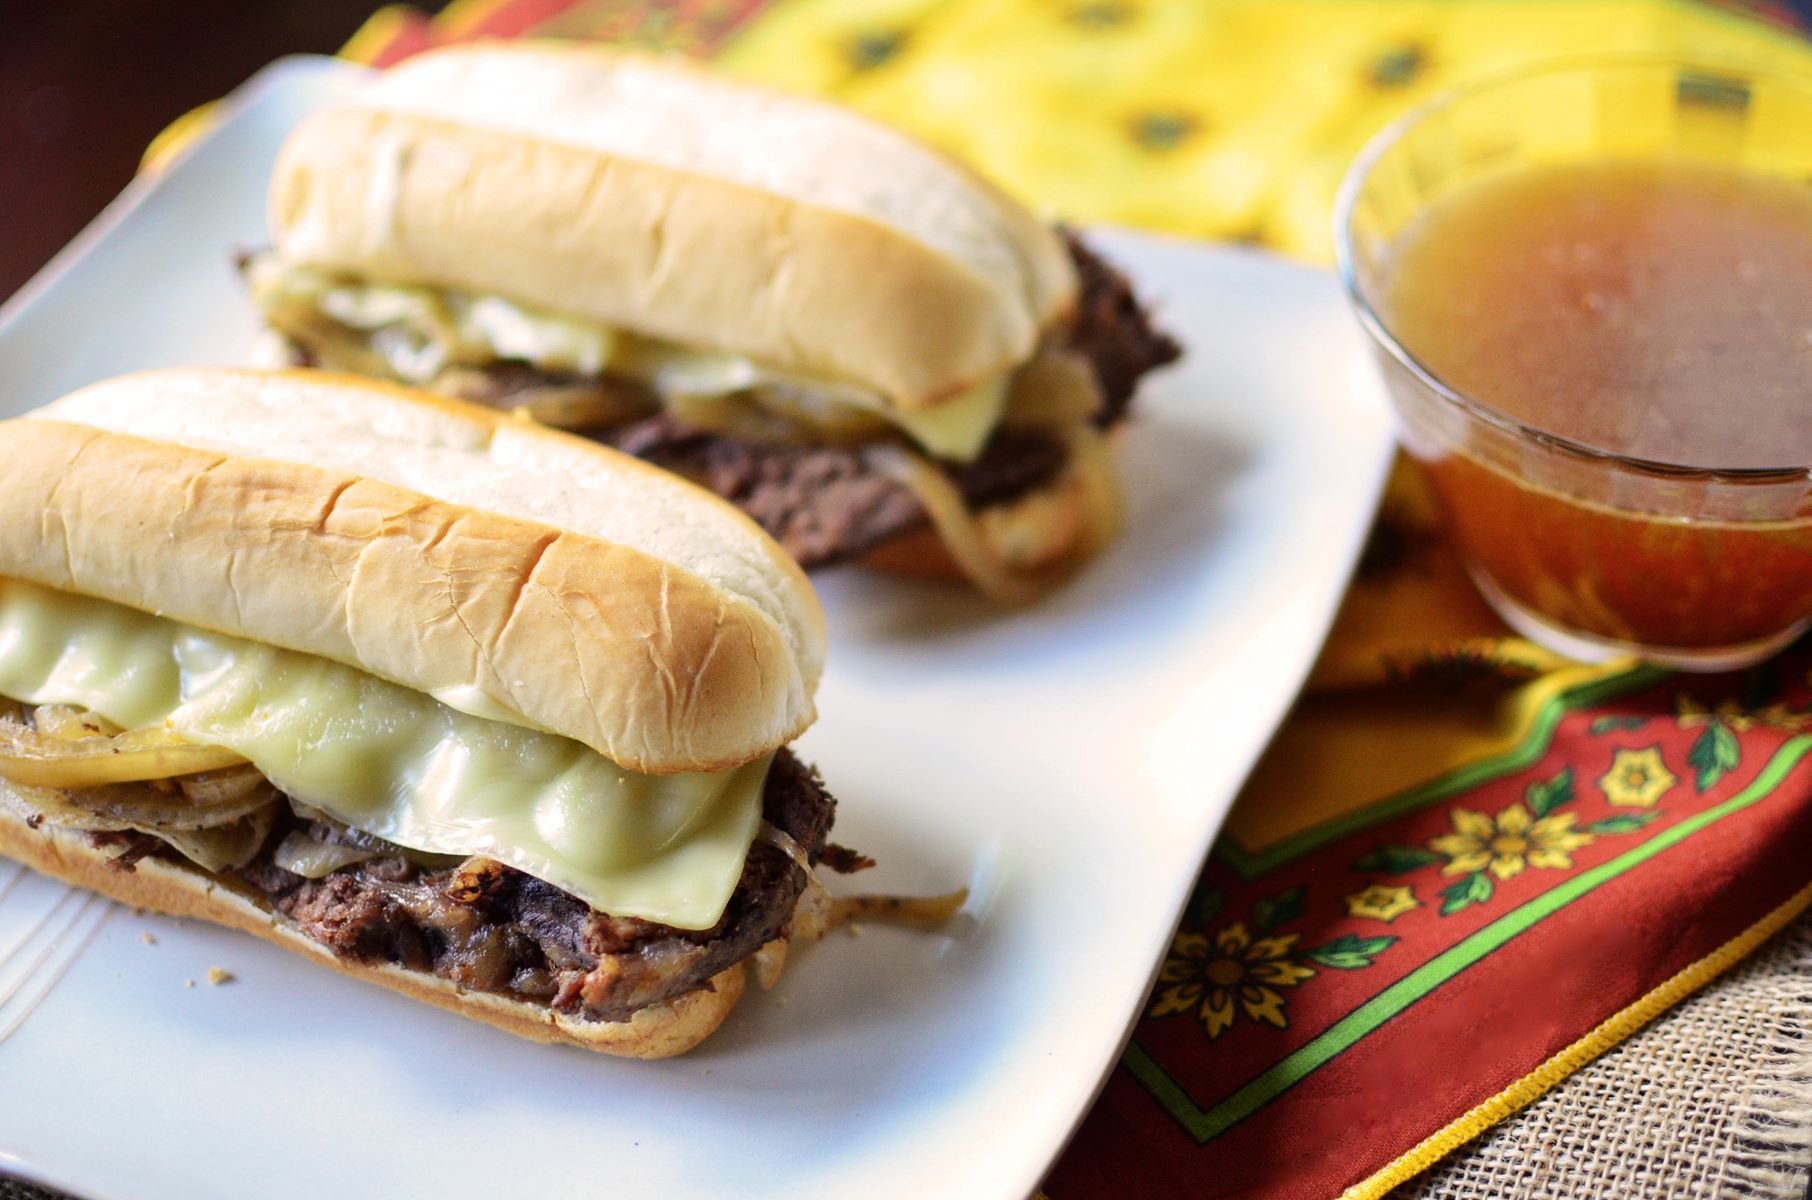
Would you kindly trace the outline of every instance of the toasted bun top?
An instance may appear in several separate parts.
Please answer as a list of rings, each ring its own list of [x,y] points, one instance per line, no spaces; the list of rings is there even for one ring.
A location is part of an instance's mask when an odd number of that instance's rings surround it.
[[[601,446],[473,406],[398,387],[319,373],[192,369],[132,374],[82,390],[0,428],[9,463],[0,477],[0,572],[352,665],[475,713],[575,738],[634,771],[722,770],[778,747],[809,725],[824,653],[824,617],[803,574],[753,522],[702,489]]]
[[[745,355],[770,365],[865,384],[904,408],[929,406],[1030,357],[1041,332],[1075,303],[1075,268],[1055,232],[961,165],[893,129],[823,102],[746,85],[682,63],[601,48],[510,42],[457,46],[419,55],[380,77],[357,102],[313,114],[293,132],[279,159],[270,192],[272,229],[283,257],[391,283],[416,283],[493,295],[702,348]]]

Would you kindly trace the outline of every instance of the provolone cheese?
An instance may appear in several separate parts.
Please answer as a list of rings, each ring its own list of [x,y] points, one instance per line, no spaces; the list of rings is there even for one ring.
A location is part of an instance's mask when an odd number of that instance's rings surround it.
[[[181,624],[113,604],[0,577],[0,694],[25,703],[81,705],[126,728],[166,725],[190,741],[229,747],[249,760],[283,792],[358,829],[419,851],[489,856],[571,892],[602,911],[692,929],[710,928],[724,912],[759,824],[769,756],[722,773],[651,776],[630,772],[574,741],[460,712],[425,695],[337,663]]]
[[[474,297],[417,286],[394,286],[340,278],[315,268],[285,264],[266,254],[248,267],[253,296],[274,326],[301,337],[322,336],[318,315],[367,338],[368,346],[400,380],[425,385],[447,366],[481,366],[501,360],[522,361],[546,371],[590,375],[609,374],[645,385],[664,400],[745,396],[791,420],[835,428],[855,416],[890,423],[936,457],[972,461],[1001,420],[1010,390],[1007,375],[986,379],[931,408],[906,410],[889,405],[879,394],[845,383],[777,370],[736,355],[698,351],[489,296]]]

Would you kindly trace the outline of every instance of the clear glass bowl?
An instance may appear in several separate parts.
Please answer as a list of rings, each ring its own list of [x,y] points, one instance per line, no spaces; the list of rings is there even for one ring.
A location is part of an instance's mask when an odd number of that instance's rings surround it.
[[[1341,278],[1375,348],[1408,452],[1426,468],[1473,578],[1488,601],[1519,633],[1584,661],[1631,655],[1686,669],[1725,670],[1764,659],[1812,625],[1812,469],[1805,465],[1734,469],[1686,466],[1627,457],[1532,426],[1448,385],[1397,340],[1379,304],[1398,236],[1429,204],[1491,173],[1531,165],[1615,159],[1712,163],[1804,181],[1812,178],[1812,81],[1659,59],[1563,62],[1498,77],[1429,102],[1380,134],[1352,166],[1338,205],[1335,228]]]

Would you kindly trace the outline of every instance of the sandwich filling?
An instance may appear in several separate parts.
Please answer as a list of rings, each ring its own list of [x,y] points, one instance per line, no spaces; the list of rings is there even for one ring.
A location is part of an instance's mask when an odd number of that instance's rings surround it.
[[[768,757],[725,772],[655,776],[632,772],[570,739],[453,710],[428,696],[333,661],[203,630],[99,600],[0,579],[0,695],[34,705],[78,706],[128,730],[163,728],[188,743],[224,748],[248,761],[286,795],[347,825],[420,852],[494,857],[612,912],[689,928],[711,927],[723,910],[760,821],[760,798]]]
[[[1008,405],[1009,377],[988,378],[930,408],[898,409],[872,391],[847,383],[786,372],[734,355],[688,348],[504,299],[346,277],[305,265],[289,264],[268,252],[246,259],[246,277],[254,299],[274,326],[311,349],[325,366],[429,387],[459,382],[467,372],[498,362],[519,362],[549,377],[610,379],[622,386],[550,388],[525,406],[538,420],[564,426],[608,424],[663,408],[708,424],[850,442],[872,440],[895,428],[933,454],[960,460],[973,459]],[[1094,397],[1082,390],[1072,398],[1085,416],[1094,406]]]
[[[1112,534],[1116,496],[1095,435],[1121,420],[1140,375],[1177,357],[1176,344],[1153,327],[1124,278],[1072,237],[1069,244],[1082,286],[1076,316],[1021,367],[927,407],[903,408],[848,382],[804,377],[740,358],[674,346],[491,296],[470,296],[338,276],[263,253],[246,259],[245,270],[254,299],[304,363],[420,384],[585,432],[703,483],[747,511],[807,568],[859,557],[920,528],[933,527],[961,566],[988,590],[1011,590],[1016,569],[1048,565],[1015,561],[1014,548],[975,516],[1011,504],[1069,475],[1077,481],[1091,528],[1074,540],[1082,557]]]
[[[628,771],[572,740],[455,711],[424,695],[330,661],[203,630],[98,600],[0,578],[0,699],[0,807],[34,825],[75,829],[115,849],[122,869],[148,853],[184,862],[252,895],[334,953],[430,971],[465,986],[508,993],[607,1021],[689,990],[783,934],[823,847],[833,804],[810,774],[784,750],[729,771],[655,777]]]

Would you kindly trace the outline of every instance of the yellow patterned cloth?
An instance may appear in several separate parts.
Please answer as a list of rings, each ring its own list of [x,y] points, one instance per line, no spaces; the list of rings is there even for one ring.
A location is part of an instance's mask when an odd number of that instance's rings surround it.
[[[1812,51],[1752,20],[1699,5],[1642,0],[1480,0],[1464,2],[1386,0],[789,0],[766,11],[717,56],[722,65],[750,77],[825,94],[924,135],[976,162],[1030,203],[1067,217],[1261,245],[1316,262],[1330,261],[1329,215],[1345,167],[1368,138],[1418,100],[1485,72],[1583,51],[1680,51],[1715,60],[1806,68]]]

